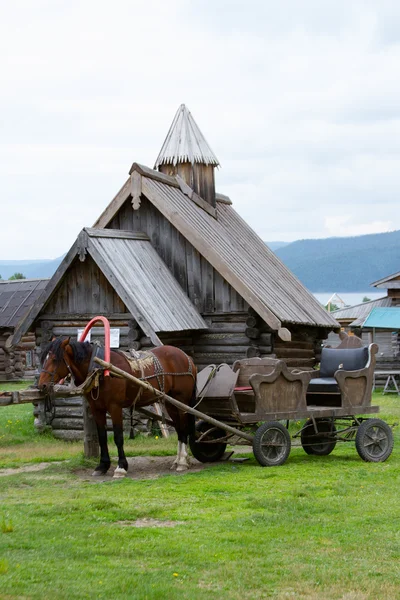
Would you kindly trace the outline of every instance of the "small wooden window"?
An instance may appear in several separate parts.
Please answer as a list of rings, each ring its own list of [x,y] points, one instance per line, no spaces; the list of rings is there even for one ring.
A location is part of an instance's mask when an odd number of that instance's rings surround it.
[[[33,366],[33,353],[32,351],[28,351],[27,350],[25,359],[26,367],[27,368],[32,368]]]

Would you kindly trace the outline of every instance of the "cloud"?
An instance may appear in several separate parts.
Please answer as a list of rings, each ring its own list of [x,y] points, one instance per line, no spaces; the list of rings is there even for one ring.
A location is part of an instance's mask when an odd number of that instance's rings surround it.
[[[265,240],[330,236],[338,215],[349,215],[349,221],[339,223],[344,231],[357,233],[400,228],[398,192],[400,185],[400,85],[395,75],[400,59],[400,3],[383,0],[378,5],[371,0],[307,0],[278,3],[268,0],[192,0],[134,2],[122,0],[112,5],[104,0],[62,1],[18,0],[4,5],[0,22],[1,82],[0,183],[3,220],[8,224],[0,240],[0,258],[55,257],[66,251],[83,225],[90,226],[123,184],[133,160],[152,166],[179,104],[185,101],[221,163],[217,176],[218,190],[231,196],[235,207]]]
[[[356,236],[390,231],[393,229],[391,221],[378,221],[367,223],[358,222],[360,221],[352,215],[345,215],[343,216],[338,216],[326,217],[325,222],[325,227],[328,233],[332,236]]]

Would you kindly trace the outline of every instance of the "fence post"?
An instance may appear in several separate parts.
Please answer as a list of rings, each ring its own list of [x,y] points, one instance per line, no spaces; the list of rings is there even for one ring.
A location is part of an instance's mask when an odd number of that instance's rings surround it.
[[[99,445],[96,424],[92,414],[88,403],[85,397],[82,397],[83,415],[84,437],[84,456],[87,458],[99,458]]]

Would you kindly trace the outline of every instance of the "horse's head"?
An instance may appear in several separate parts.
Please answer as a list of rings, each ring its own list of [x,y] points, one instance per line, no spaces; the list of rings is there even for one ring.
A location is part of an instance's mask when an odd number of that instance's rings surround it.
[[[91,353],[91,345],[86,342],[83,343],[69,340],[71,339],[59,337],[51,341],[42,353],[41,360],[42,368],[39,379],[38,386],[42,391],[49,389],[66,377],[68,374],[72,374],[75,380],[80,379],[84,380],[85,376],[81,376],[82,366],[89,361]]]

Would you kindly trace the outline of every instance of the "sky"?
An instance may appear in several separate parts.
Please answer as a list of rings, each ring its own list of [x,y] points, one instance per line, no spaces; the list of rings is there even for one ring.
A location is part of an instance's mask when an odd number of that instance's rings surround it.
[[[0,0],[0,260],[54,258],[66,253],[83,227],[92,225],[123,184],[133,161],[152,167],[180,103],[186,104],[221,164],[216,176],[217,190],[229,196],[235,208],[265,241],[356,235],[400,229],[400,78],[400,3],[396,0],[242,0],[145,0],[78,0]]]

